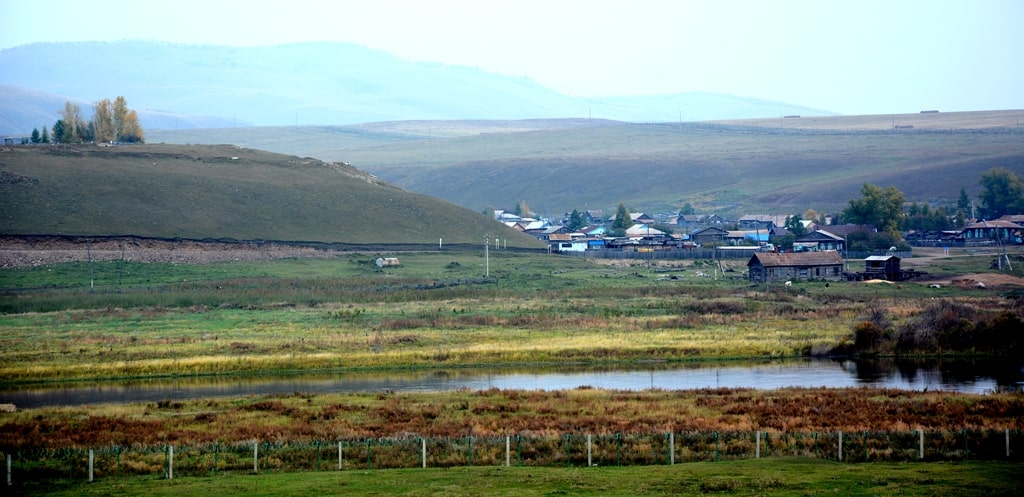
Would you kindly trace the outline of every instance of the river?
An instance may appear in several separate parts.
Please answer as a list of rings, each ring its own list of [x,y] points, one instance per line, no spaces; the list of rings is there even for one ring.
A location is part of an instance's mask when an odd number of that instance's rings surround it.
[[[326,375],[203,377],[57,385],[0,391],[0,403],[12,403],[21,408],[116,403],[148,402],[231,396],[282,394],[297,392],[315,393],[368,392],[423,392],[457,390],[512,389],[562,390],[586,386],[605,389],[632,390],[655,389],[678,390],[712,388],[742,388],[773,389],[789,387],[862,387],[983,393],[1024,388],[1024,360],[981,361],[943,360],[918,361],[799,359],[746,362],[716,362],[669,366],[656,364],[626,369],[565,368],[507,369],[459,369],[409,372],[342,373]]]

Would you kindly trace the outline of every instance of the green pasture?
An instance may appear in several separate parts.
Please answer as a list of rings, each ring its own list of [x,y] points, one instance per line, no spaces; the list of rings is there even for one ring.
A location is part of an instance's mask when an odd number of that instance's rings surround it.
[[[994,497],[1019,495],[1020,484],[1024,484],[1024,467],[1019,463],[975,462],[931,463],[881,463],[845,464],[802,458],[771,458],[720,463],[690,463],[671,466],[568,468],[465,467],[444,469],[414,469],[288,473],[177,478],[170,480],[152,477],[108,478],[91,483],[77,482],[23,489],[26,495],[128,495],[169,496],[202,494],[229,496],[385,495],[512,496],[597,495],[608,496],[669,495],[858,496],[941,496],[945,495]]]

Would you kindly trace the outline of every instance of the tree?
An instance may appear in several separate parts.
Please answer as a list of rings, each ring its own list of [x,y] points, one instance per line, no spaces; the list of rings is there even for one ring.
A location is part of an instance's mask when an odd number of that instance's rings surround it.
[[[995,219],[1007,214],[1024,213],[1024,180],[1008,169],[1002,167],[990,169],[981,175],[980,182],[983,188],[980,194],[982,213],[982,217],[989,219]]]
[[[129,110],[125,118],[119,137],[119,141],[129,143],[143,143],[145,139],[143,131],[139,122],[137,114],[135,110]]]
[[[126,99],[122,96],[118,96],[112,105],[112,114],[111,115],[113,130],[118,141],[125,141],[124,138],[126,130],[126,125],[129,110],[127,106]]]
[[[571,213],[569,217],[568,222],[566,226],[569,230],[574,232],[584,227],[586,223],[586,220],[582,214],[578,210],[574,209]]]
[[[81,115],[81,110],[79,106],[68,101],[65,105],[64,109],[60,112],[62,124],[61,143],[77,143],[82,142],[87,131],[87,126]]]
[[[945,208],[941,207],[933,209],[927,204],[919,204],[915,201],[908,207],[905,222],[905,228],[921,231],[942,231],[950,228],[950,219]]]
[[[65,136],[66,133],[65,126],[63,119],[58,119],[55,123],[53,127],[53,139],[54,143],[68,143],[69,141]]]
[[[50,142],[50,140],[47,126],[43,126],[41,135],[40,139],[40,143],[46,144]]]
[[[30,142],[34,144],[39,143],[40,143],[41,139],[41,136],[39,131],[37,128],[33,128],[33,130],[30,137]]]
[[[96,142],[111,142],[119,139],[115,125],[113,107],[110,99],[105,99],[94,103],[92,123]]]
[[[128,108],[125,98],[119,95],[112,104],[112,120],[113,128],[117,141],[129,143],[140,143],[144,142],[144,134],[135,110]]]
[[[966,191],[963,187],[961,187],[957,203],[957,209],[965,213],[969,212],[971,207],[971,203]]]
[[[525,200],[521,200],[521,201],[517,203],[513,212],[516,216],[523,217],[531,217],[532,212],[531,211]]]
[[[901,239],[900,231],[902,224],[902,212],[905,201],[903,193],[893,186],[883,188],[866,183],[861,188],[862,198],[850,200],[848,207],[844,209],[842,215],[843,219],[850,223],[870,225],[883,232],[887,233],[894,239]]]
[[[690,215],[695,214],[695,210],[691,203],[686,202],[681,208],[678,214],[679,216]]]
[[[623,203],[620,203],[610,230],[614,236],[622,236],[632,225],[632,219],[629,212]]]
[[[786,218],[785,225],[786,230],[788,231],[796,237],[802,236],[806,234],[806,229],[799,215],[794,215]]]

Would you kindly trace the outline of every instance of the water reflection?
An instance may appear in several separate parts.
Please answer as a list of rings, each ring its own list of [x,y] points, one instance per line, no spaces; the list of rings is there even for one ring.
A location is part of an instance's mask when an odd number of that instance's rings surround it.
[[[1020,390],[1024,384],[1024,360],[1002,361],[986,360],[853,360],[795,359],[777,361],[704,363],[685,365],[646,365],[640,368],[614,370],[582,367],[551,369],[463,369],[409,372],[387,372],[292,376],[164,379],[148,381],[110,382],[86,385],[79,384],[0,391],[0,403],[13,403],[22,408],[46,406],[141,402],[247,395],[282,394],[297,392],[326,393],[390,391],[426,392],[462,389],[479,390],[494,388],[559,390],[588,386],[607,389],[636,390],[655,388],[672,390],[710,388],[857,387],[892,388],[914,390],[939,390],[980,393],[1002,390]]]

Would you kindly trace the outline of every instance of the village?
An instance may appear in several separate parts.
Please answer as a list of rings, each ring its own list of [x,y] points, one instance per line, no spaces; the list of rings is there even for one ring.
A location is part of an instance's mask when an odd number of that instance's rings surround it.
[[[862,280],[903,281],[920,276],[920,271],[901,269],[901,260],[912,256],[913,247],[940,247],[944,249],[970,247],[998,247],[1024,244],[1024,215],[1006,215],[994,220],[976,220],[957,230],[905,232],[899,244],[872,250],[851,250],[850,240],[870,238],[879,232],[874,226],[855,224],[830,224],[831,219],[825,215],[822,225],[812,220],[802,220],[783,215],[745,215],[733,220],[712,214],[681,215],[659,219],[645,213],[630,213],[630,226],[622,236],[611,236],[609,227],[615,220],[615,216],[605,217],[602,211],[590,210],[580,213],[587,225],[574,231],[567,226],[568,216],[556,223],[543,219],[525,218],[509,212],[497,210],[494,218],[511,228],[529,234],[548,244],[548,252],[595,258],[642,259],[747,259],[747,278],[752,282],[790,282],[796,280],[818,280],[829,281]],[[863,270],[848,269],[848,260],[863,260]],[[787,226],[793,227],[798,222],[803,234],[795,235]]]

